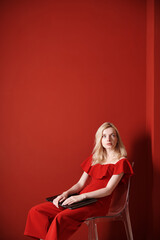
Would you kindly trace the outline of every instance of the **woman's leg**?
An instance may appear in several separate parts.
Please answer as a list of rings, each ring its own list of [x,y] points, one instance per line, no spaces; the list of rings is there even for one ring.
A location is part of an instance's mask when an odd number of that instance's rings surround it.
[[[97,202],[84,207],[72,210],[68,209],[64,210],[61,208],[56,208],[52,203],[48,202],[38,205],[32,208],[29,212],[27,220],[25,232],[24,234],[30,236],[38,238],[36,239],[53,240],[68,240],[71,235],[79,228],[85,219],[86,219],[90,217],[104,215],[104,209],[105,211],[104,205],[102,205],[98,200]]]
[[[48,229],[51,223],[51,222],[56,215],[62,211],[62,209],[60,209],[55,206],[50,202],[46,202],[35,206],[31,208],[28,214],[25,230],[24,235],[30,236],[39,239],[45,239]]]
[[[77,220],[73,219],[70,215],[66,214],[68,213],[68,209],[63,211],[64,214],[61,214],[61,212],[56,215],[49,228],[45,240],[52,240],[50,239],[57,240],[65,240],[69,239],[70,236],[80,227],[81,223],[79,220]],[[74,210],[69,210],[72,211]]]
[[[67,209],[58,213],[55,217],[50,226],[47,234],[45,240],[68,240],[74,232],[78,231],[77,230],[85,220],[86,219],[90,217],[101,215],[104,210],[102,211],[103,208],[101,206],[98,202],[84,207],[75,209],[73,210]]]

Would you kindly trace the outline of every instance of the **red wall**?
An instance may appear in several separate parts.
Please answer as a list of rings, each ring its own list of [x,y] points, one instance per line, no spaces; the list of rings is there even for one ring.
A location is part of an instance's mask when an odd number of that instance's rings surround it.
[[[156,1],[155,16],[155,28],[156,26],[155,35],[155,60],[156,58],[155,67],[155,94],[156,98],[155,105],[155,166],[156,170],[155,185],[155,193],[154,198],[156,201],[154,212],[155,222],[156,227],[155,229],[156,235],[160,236],[159,220],[160,218],[160,203],[159,205],[160,199],[160,192],[159,190],[157,194],[157,189],[159,189],[160,183],[160,153],[159,149],[160,137],[160,123],[159,125],[160,119],[160,43],[160,3],[158,0]]]
[[[130,0],[105,1],[101,0],[93,1],[53,1],[49,0],[23,1],[1,1],[0,13],[1,25],[0,52],[1,50],[0,75],[1,116],[0,120],[1,132],[1,189],[1,236],[3,240],[14,239],[19,240],[26,239],[23,234],[27,213],[32,206],[45,200],[45,197],[61,192],[70,186],[79,179],[81,173],[80,164],[92,151],[95,133],[100,124],[106,121],[111,121],[117,126],[128,151],[129,159],[136,162],[130,203],[130,210],[134,234],[136,240],[146,239],[147,209],[152,204],[151,197],[148,197],[148,176],[152,176],[152,171],[147,171],[152,164],[152,158],[148,158],[147,146],[150,146],[151,136],[146,131],[146,1]],[[104,229],[100,236],[102,240],[108,235],[112,239],[124,239],[125,234],[123,226],[111,225],[107,233]],[[74,240],[87,239],[87,229],[84,225],[72,238]],[[122,233],[120,238],[115,228]]]
[[[151,151],[148,157],[149,162],[151,162],[150,169],[148,164],[148,186],[151,191],[150,208],[148,204],[148,226],[147,230],[148,236],[147,240],[152,239],[158,240],[160,237],[159,221],[160,217],[160,208],[159,204],[160,200],[160,193],[159,189],[160,181],[160,158],[159,147],[160,139],[159,135],[160,131],[159,123],[160,119],[160,110],[159,106],[160,102],[160,70],[159,66],[160,60],[160,49],[159,45],[160,39],[160,2],[157,0],[147,0],[147,33],[146,37],[147,43],[146,67],[146,91],[146,104],[147,108],[146,109],[146,121],[147,131],[150,136],[151,141],[150,142],[150,147]]]
[[[154,179],[153,196],[153,222],[154,238],[159,240],[160,234],[159,222],[160,218],[160,193],[159,189],[160,183],[160,154],[159,150],[160,136],[160,124],[159,126],[160,118],[160,2],[157,0],[155,0],[154,5],[154,22],[155,20],[154,29],[154,125],[153,130],[154,128],[154,134],[153,138],[154,142],[153,147],[153,170],[154,176],[153,181]]]

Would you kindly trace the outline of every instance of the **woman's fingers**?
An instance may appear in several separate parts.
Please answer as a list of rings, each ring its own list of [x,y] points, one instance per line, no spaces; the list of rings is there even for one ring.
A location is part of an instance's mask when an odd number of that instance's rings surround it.
[[[67,192],[63,192],[60,196],[59,202],[61,202],[65,200],[66,198],[67,200],[68,194]]]
[[[60,202],[64,201],[66,198],[63,196],[62,196],[59,201]]]
[[[62,205],[69,205],[75,202],[79,201],[78,198],[78,196],[74,197],[70,197],[65,200]]]
[[[61,197],[60,195],[58,196],[53,200],[53,204],[58,208],[59,208],[58,203]]]
[[[58,203],[64,201],[66,198],[67,197],[63,194],[62,194],[58,196],[53,200],[53,203],[58,209],[59,207]]]
[[[58,205],[57,202],[53,201],[53,205],[55,205],[58,209],[59,207]]]
[[[59,208],[58,203],[59,202],[55,199],[54,198],[53,203],[57,208]]]

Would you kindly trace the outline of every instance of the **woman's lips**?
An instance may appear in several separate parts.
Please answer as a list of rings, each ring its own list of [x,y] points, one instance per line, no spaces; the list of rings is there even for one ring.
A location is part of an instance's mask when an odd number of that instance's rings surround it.
[[[107,143],[108,146],[111,146],[113,144],[111,143]]]

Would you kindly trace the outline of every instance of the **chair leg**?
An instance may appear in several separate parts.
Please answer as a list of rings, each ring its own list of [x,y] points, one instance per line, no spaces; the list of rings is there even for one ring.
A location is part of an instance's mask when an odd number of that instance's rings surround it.
[[[90,220],[89,221],[87,224],[88,224],[88,240],[98,240],[98,238],[97,225],[94,219]]]
[[[96,222],[94,228],[95,236],[95,240],[98,240],[98,234],[97,225]]]
[[[128,205],[127,203],[125,210],[123,211],[125,211],[123,215],[123,218],[126,232],[127,238],[127,240],[133,240],[133,236],[131,223],[130,218]]]

